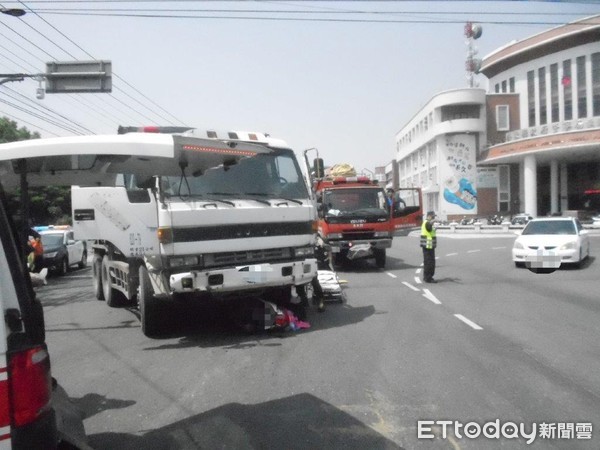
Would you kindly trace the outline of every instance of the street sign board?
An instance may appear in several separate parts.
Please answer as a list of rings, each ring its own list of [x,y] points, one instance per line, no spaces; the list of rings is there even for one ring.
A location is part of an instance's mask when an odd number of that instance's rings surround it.
[[[112,66],[110,61],[100,60],[92,61],[56,62],[50,62],[46,64],[46,72],[44,75],[46,79],[46,93],[110,93],[112,90]]]

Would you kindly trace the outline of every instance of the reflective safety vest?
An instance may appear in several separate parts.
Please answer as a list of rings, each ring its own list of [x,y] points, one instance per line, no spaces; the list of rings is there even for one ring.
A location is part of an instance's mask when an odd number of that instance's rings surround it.
[[[430,221],[424,220],[421,227],[421,232],[420,245],[422,248],[431,249],[435,249],[437,244],[436,232],[433,227],[431,231],[427,231],[426,224]]]

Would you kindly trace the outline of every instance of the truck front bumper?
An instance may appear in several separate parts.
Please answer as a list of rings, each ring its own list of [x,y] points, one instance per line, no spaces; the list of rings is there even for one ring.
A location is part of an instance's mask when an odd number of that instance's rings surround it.
[[[302,261],[278,263],[270,263],[204,270],[197,270],[169,275],[170,287],[172,293],[188,293],[197,291],[217,293],[226,293],[272,287],[280,287],[307,284],[317,275],[317,259],[307,259]]]
[[[364,257],[370,257],[374,255],[373,251],[377,249],[384,249],[391,248],[392,244],[392,239],[376,239],[374,240],[357,240],[351,241],[347,240],[329,241],[329,244],[332,254],[342,254],[346,255],[351,259],[358,259]]]

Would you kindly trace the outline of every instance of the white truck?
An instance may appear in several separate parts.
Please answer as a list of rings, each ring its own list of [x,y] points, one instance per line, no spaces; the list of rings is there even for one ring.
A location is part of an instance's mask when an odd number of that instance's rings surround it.
[[[73,223],[76,239],[92,240],[94,290],[96,297],[114,306],[128,302],[138,302],[142,331],[150,337],[161,332],[161,303],[191,296],[196,301],[239,299],[255,296],[286,302],[296,286],[305,287],[317,274],[315,251],[316,213],[313,199],[294,153],[284,142],[259,133],[233,132],[222,134],[210,131],[191,130],[181,134],[131,133],[120,135],[42,139],[2,145],[5,160],[9,145],[16,159],[34,157],[27,163],[27,176],[30,184],[71,184]],[[0,172],[12,172],[23,165],[0,163]]]

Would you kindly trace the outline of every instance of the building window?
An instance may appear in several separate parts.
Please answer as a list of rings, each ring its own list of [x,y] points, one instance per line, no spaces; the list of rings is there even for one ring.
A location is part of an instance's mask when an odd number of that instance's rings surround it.
[[[515,78],[513,77],[512,76],[509,80],[509,91],[510,93],[514,93],[515,91]]]
[[[498,168],[498,211],[501,212],[508,213],[510,209],[510,167],[507,165],[499,165]]]
[[[587,106],[586,83],[585,56],[581,56],[576,58],[577,82],[577,100],[578,118],[583,118],[587,117]]]
[[[534,71],[529,71],[527,74],[527,82],[528,104],[528,126],[532,127],[536,125],[535,116],[535,75]]]
[[[573,101],[572,97],[573,93],[572,86],[572,81],[571,60],[564,60],[563,63],[563,74],[562,78],[561,83],[563,87],[564,101],[564,120],[572,120],[573,116]]]
[[[550,80],[551,102],[551,122],[559,122],[559,98],[558,75],[558,64],[552,64],[550,67]]]
[[[593,107],[593,116],[600,116],[600,53],[593,53],[592,56],[592,85]]]
[[[502,93],[506,93],[507,91],[507,82],[508,81],[504,80],[501,85],[502,87],[501,86]]]
[[[510,129],[509,112],[509,105],[496,105],[496,123],[497,131],[507,131]]]
[[[539,91],[539,109],[540,125],[545,125],[547,122],[547,105],[546,82],[546,70],[544,66],[538,70],[538,74],[539,80],[538,79]]]
[[[441,107],[442,118],[442,122],[457,119],[480,118],[480,105],[446,105]]]
[[[495,93],[500,93],[500,84],[496,83],[498,84],[495,84]]]

